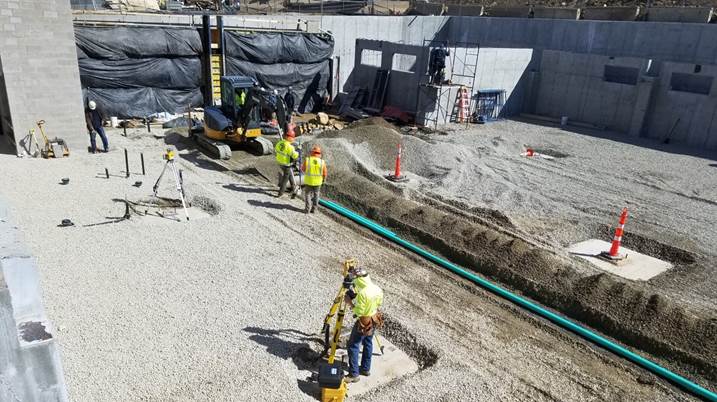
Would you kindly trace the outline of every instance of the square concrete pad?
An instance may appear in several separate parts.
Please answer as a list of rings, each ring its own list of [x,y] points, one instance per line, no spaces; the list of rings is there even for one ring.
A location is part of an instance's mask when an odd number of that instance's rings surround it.
[[[646,281],[664,272],[673,267],[671,263],[654,258],[623,247],[620,248],[620,254],[628,254],[627,261],[622,265],[618,266],[597,257],[603,251],[608,251],[612,244],[603,240],[591,239],[573,245],[568,248],[568,252],[581,258],[587,260],[600,269],[631,280],[641,280]]]
[[[372,361],[371,366],[371,374],[369,377],[361,376],[360,382],[348,384],[348,397],[358,395],[369,391],[379,386],[390,382],[405,375],[417,372],[419,368],[416,362],[411,359],[407,354],[391,343],[386,338],[380,336],[379,342],[384,348],[384,353],[382,356],[374,336],[374,344]],[[348,365],[348,357],[344,348],[337,350],[337,359],[340,360],[345,356],[345,360]],[[345,339],[349,339],[347,333]]]

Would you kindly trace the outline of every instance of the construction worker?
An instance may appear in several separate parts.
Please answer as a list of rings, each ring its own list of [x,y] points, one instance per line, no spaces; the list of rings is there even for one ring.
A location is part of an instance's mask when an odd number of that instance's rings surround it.
[[[447,46],[447,42],[444,42],[441,46],[431,50],[429,58],[429,83],[435,85],[444,85],[446,61],[446,57],[450,55],[450,52]]]
[[[319,201],[321,187],[327,176],[327,170],[326,163],[321,157],[321,147],[315,144],[311,149],[310,156],[305,159],[301,168],[304,175],[304,184],[303,188],[305,204],[305,213],[314,213]]]
[[[242,88],[241,89],[237,89],[235,93],[235,107],[237,110],[241,110],[245,104],[246,102],[246,90]]]
[[[90,147],[92,153],[97,153],[96,141],[96,137],[99,133],[103,146],[103,152],[108,152],[108,140],[103,127],[103,120],[102,115],[98,109],[95,101],[88,101],[88,107],[85,111],[86,126],[90,137]]]
[[[288,87],[287,91],[284,97],[284,101],[286,105],[287,110],[287,114],[290,116],[290,121],[295,109],[295,95],[292,86]]]
[[[383,291],[371,281],[367,271],[363,268],[357,267],[348,272],[353,276],[352,287],[347,293],[347,297],[352,308],[353,316],[358,319],[354,325],[347,344],[347,349],[349,356],[349,376],[344,379],[348,384],[360,381],[359,375],[369,376],[370,372],[373,346],[373,338],[376,327],[380,327],[383,323],[383,315],[378,311],[383,301]],[[359,365],[359,350],[363,344],[361,359]]]
[[[299,190],[294,177],[294,163],[298,161],[299,155],[292,144],[295,139],[295,134],[292,127],[290,128],[282,140],[279,141],[275,146],[276,161],[280,165],[282,172],[279,184],[279,189],[277,197],[281,197],[286,189],[287,181],[291,183],[292,187],[292,199],[295,198]]]

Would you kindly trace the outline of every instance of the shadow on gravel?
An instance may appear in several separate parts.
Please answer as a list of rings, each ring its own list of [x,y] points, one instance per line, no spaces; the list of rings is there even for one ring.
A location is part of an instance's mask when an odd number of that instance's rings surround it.
[[[249,339],[265,347],[268,353],[285,360],[291,359],[299,371],[310,371],[311,375],[304,380],[298,378],[297,382],[299,389],[306,394],[317,399],[320,397],[320,390],[317,383],[313,380],[318,374],[317,370],[319,361],[321,357],[319,352],[314,350],[311,345],[320,345],[321,340],[318,336],[291,329],[282,329],[274,330],[255,327],[247,327],[242,330],[250,334]]]
[[[232,183],[232,184],[223,185],[222,187],[226,189],[243,193],[252,193],[270,195],[274,195],[268,190],[263,188],[250,186],[241,186],[237,184]]]
[[[304,212],[303,209],[294,206],[289,204],[281,204],[268,201],[250,200],[247,201],[250,205],[255,206],[279,210],[287,210],[299,212]]]

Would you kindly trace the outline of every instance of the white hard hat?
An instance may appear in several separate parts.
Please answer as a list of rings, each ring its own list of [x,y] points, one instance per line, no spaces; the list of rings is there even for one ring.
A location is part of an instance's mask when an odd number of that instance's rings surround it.
[[[88,105],[90,110],[95,110],[96,108],[96,102],[94,101],[90,101]]]

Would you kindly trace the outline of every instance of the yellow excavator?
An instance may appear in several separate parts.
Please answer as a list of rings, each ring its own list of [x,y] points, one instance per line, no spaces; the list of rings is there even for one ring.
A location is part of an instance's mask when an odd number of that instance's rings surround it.
[[[286,115],[286,107],[282,98],[272,91],[259,87],[254,79],[244,76],[225,76],[220,78],[221,92],[221,106],[207,106],[204,111],[204,129],[202,134],[197,134],[196,139],[200,146],[208,152],[211,156],[222,159],[230,159],[232,154],[231,145],[243,146],[253,153],[260,155],[267,155],[272,153],[273,145],[270,141],[262,136],[264,132],[278,132],[280,136],[288,129]],[[264,123],[271,119],[272,112],[276,114],[278,127],[273,128]]]

